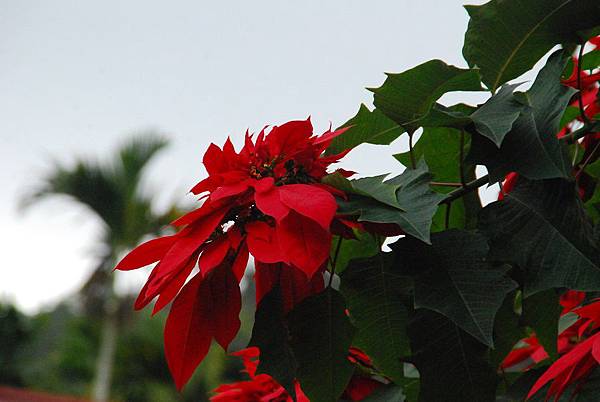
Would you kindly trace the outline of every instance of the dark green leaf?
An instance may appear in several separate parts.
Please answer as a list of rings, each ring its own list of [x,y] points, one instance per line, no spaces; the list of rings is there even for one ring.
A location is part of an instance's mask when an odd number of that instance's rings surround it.
[[[254,326],[252,332],[252,336],[248,346],[254,346],[260,348],[260,358],[257,373],[264,373],[269,375],[285,388],[291,395],[295,397],[295,390],[294,381],[296,377],[297,364],[292,349],[289,344],[289,335],[283,312],[283,305],[280,288],[275,286],[268,294],[263,297],[256,310]]]
[[[596,0],[493,0],[481,6],[465,6],[471,18],[466,34],[463,54],[470,66],[480,67],[484,83],[494,92],[504,83],[519,76],[533,67],[535,63],[555,45],[568,42],[578,42],[575,32],[600,25],[600,3]]]
[[[400,184],[389,181],[385,181],[385,178],[389,175],[385,174],[379,176],[356,179],[351,181],[355,194],[358,194],[368,196],[388,206],[403,210],[399,204],[398,205],[397,193],[400,187]]]
[[[391,385],[380,387],[380,388],[363,400],[365,402],[405,402],[406,399],[401,387]]]
[[[490,239],[493,258],[514,263],[522,270],[525,296],[548,289],[561,287],[586,291],[600,290],[600,268],[598,264],[598,252],[591,223],[578,196],[574,183],[560,179],[533,181],[520,177],[515,188],[503,200],[490,204],[481,211],[479,227]]]
[[[376,255],[381,249],[381,245],[374,235],[367,232],[362,232],[358,230],[354,230],[355,239],[343,239],[338,252],[335,267],[336,272],[339,273],[343,272],[346,268],[351,260],[370,257]],[[335,258],[337,243],[340,237],[336,237],[332,243],[331,258]]]
[[[437,402],[441,401],[454,402],[494,402],[497,379],[495,372],[488,364],[485,359],[486,347],[466,333],[445,317],[435,312],[424,310],[418,310],[411,321],[408,328],[413,354],[413,361],[419,371],[421,382],[419,402]]]
[[[408,319],[408,312],[403,302],[403,298],[411,284],[410,278],[400,275],[391,268],[393,258],[390,253],[380,253],[370,259],[353,260],[341,276],[341,291],[347,300],[351,318],[358,331],[355,336],[354,345],[371,357],[376,368],[399,384],[404,377],[402,360],[410,354],[409,342],[406,333],[406,327]]]
[[[559,302],[559,297],[554,289],[549,289],[530,296],[523,299],[522,314],[522,323],[533,329],[542,346],[552,359],[557,358],[557,348],[558,326],[561,309]]]
[[[405,130],[388,118],[380,111],[376,109],[371,111],[363,104],[361,104],[358,113],[352,118],[342,125],[342,127],[350,127],[347,131],[334,139],[326,151],[328,155],[340,153],[347,149],[353,148],[363,143],[367,143],[381,145],[387,145],[400,136]]]
[[[372,90],[374,94],[374,105],[388,117],[400,125],[408,129],[413,130],[419,126],[418,120],[426,116],[430,111],[435,102],[445,93],[455,91],[477,91],[482,89],[478,72],[474,69],[462,69],[448,65],[439,60],[432,60],[399,74],[387,74],[387,78],[381,87]]]
[[[496,316],[494,326],[494,348],[490,353],[491,364],[497,368],[517,343],[520,340],[526,337],[525,331],[520,325],[520,317],[515,311],[515,292],[511,292],[505,299]]]
[[[531,179],[544,179],[561,177],[566,178],[570,176],[571,165],[568,159],[565,145],[560,143],[556,136],[559,130],[560,119],[574,92],[572,88],[562,86],[560,82],[560,76],[566,61],[562,51],[558,51],[550,57],[545,67],[541,70],[532,87],[525,95],[530,106],[514,123],[512,129],[505,137],[499,150],[493,142],[482,136],[474,135],[472,139],[471,153],[469,159],[478,164],[482,164],[486,166],[493,181],[501,181],[508,172],[515,171]]]
[[[480,234],[457,230],[450,230],[432,235],[432,245],[428,246],[409,238],[401,239],[392,246],[396,256],[396,264],[402,266],[403,271],[413,274],[415,278],[415,308],[425,308],[443,314],[464,330],[486,345],[493,346],[493,328],[495,316],[507,294],[517,287],[516,283],[506,276],[507,266],[496,266],[486,262],[488,247],[486,238]]]
[[[476,111],[471,114],[471,118],[477,131],[482,135],[495,143],[497,147],[500,147],[506,134],[510,131],[515,121],[519,116],[524,107],[521,103],[517,101],[513,94],[514,89],[519,85],[505,85],[485,103],[479,107]]]
[[[349,200],[338,200],[339,214],[359,215],[358,220],[377,223],[393,223],[399,225],[404,232],[425,242],[429,242],[432,218],[436,211],[439,203],[445,196],[432,191],[429,186],[431,175],[425,162],[421,160],[416,169],[406,169],[401,175],[383,182],[389,186],[398,186],[396,194],[397,200],[396,208],[378,201],[372,195],[368,197],[359,195],[351,196]]]
[[[336,402],[346,387],[353,372],[353,367],[347,357],[352,341],[354,330],[345,312],[346,308],[343,297],[332,288],[328,288],[320,294],[307,298],[292,310],[288,316],[290,335],[290,343],[298,364],[297,377],[304,392],[312,402]]]
[[[592,70],[597,68],[600,67],[600,49],[596,49],[592,51],[585,54],[582,61],[581,66],[582,70]]]

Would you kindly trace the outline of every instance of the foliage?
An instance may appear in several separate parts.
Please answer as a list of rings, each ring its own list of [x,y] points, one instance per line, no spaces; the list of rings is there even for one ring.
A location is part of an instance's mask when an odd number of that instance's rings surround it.
[[[203,159],[208,175],[191,190],[202,198],[197,209],[173,222],[178,232],[138,245],[116,267],[127,271],[156,263],[135,305],[140,309],[156,298],[155,313],[173,301],[164,333],[169,366],[177,387],[181,389],[206,355],[212,338],[226,350],[240,327],[240,283],[250,254],[254,257],[257,313],[250,349],[237,354],[244,359],[250,380],[218,387],[212,400],[236,400],[291,401],[381,400],[386,398],[420,402],[521,400],[527,397],[538,398],[542,388],[557,400],[565,394],[583,400],[593,387],[593,374],[600,364],[599,307],[584,301],[600,292],[598,168],[600,142],[597,55],[586,56],[584,42],[600,47],[600,4],[594,0],[493,0],[481,6],[467,6],[470,20],[462,51],[470,68],[459,68],[434,59],[399,74],[388,74],[384,84],[372,90],[374,110],[364,106],[340,129],[314,136],[310,120],[293,121],[246,137],[243,148],[237,152],[229,139],[222,148],[211,144]],[[327,170],[350,150],[364,143],[386,145],[407,132],[409,151],[395,156],[403,165],[396,174],[357,178],[349,170]],[[490,90],[488,99],[480,105],[442,105],[441,98],[449,92],[480,91]],[[484,207],[478,197],[479,187],[501,182],[499,200]],[[531,69],[541,60],[544,65],[530,87],[511,81]],[[387,252],[381,249],[386,238],[400,235]],[[488,174],[476,176],[477,165],[486,167]],[[542,361],[549,369],[529,370]]]

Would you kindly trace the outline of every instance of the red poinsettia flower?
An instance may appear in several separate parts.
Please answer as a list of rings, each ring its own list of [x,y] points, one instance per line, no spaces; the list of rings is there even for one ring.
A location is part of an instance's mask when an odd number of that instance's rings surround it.
[[[294,400],[286,390],[271,377],[265,374],[256,374],[259,361],[259,348],[251,347],[231,354],[241,357],[245,368],[244,372],[248,374],[251,380],[222,385],[212,391],[216,394],[210,398],[211,402],[291,402]],[[341,398],[349,401],[361,401],[385,384],[360,373],[355,373],[351,379]],[[357,348],[351,348],[347,359],[356,364],[370,363],[370,358]],[[295,386],[296,402],[310,402],[300,387],[297,381]]]
[[[266,374],[255,374],[259,363],[259,349],[255,347],[251,347],[231,354],[242,358],[243,364],[250,380],[221,385],[213,391],[216,394],[209,399],[212,402],[293,402],[293,399],[285,389],[270,376]],[[296,402],[309,402],[309,400],[302,391],[297,381],[295,384]]]
[[[578,321],[561,334],[562,339],[568,338],[569,344],[565,342],[561,343],[559,338],[559,352],[563,355],[546,370],[533,386],[528,395],[528,400],[547,384],[552,382],[547,392],[547,399],[554,397],[555,401],[559,400],[569,386],[575,384],[574,394],[585,381],[591,372],[600,365],[600,332],[596,332],[600,324],[600,302],[596,301],[590,304],[573,310],[580,317]],[[576,343],[579,339],[584,341]]]
[[[548,354],[540,343],[535,334],[529,337],[521,340],[517,345],[505,358],[500,365],[501,370],[522,371],[528,370],[536,364],[548,358]],[[573,341],[580,338],[588,326],[589,320],[582,317],[559,335],[557,342],[558,352],[561,354],[566,353],[571,350],[576,343]],[[559,302],[563,308],[561,316],[573,311],[579,311],[578,307],[582,304],[585,298],[585,292],[568,290],[561,295]]]
[[[165,328],[165,346],[168,363],[178,388],[182,388],[206,354],[214,338],[225,350],[239,330],[240,293],[239,282],[244,274],[249,255],[255,258],[257,290],[259,299],[275,285],[280,285],[287,311],[305,297],[323,289],[322,272],[327,265],[332,234],[331,229],[337,207],[334,196],[344,196],[341,192],[320,182],[330,166],[347,153],[324,157],[323,153],[333,139],[346,130],[330,131],[315,137],[310,119],[304,121],[293,121],[271,129],[268,135],[264,128],[255,139],[246,132],[244,147],[237,153],[229,138],[222,149],[212,143],[202,160],[209,175],[191,189],[203,202],[199,208],[174,221],[172,225],[181,229],[176,234],[151,240],[139,246],[122,259],[115,269],[124,270],[136,269],[157,262],[136,301],[135,309],[143,308],[158,296],[154,309],[155,313],[174,300]],[[197,265],[200,270],[186,283]]]

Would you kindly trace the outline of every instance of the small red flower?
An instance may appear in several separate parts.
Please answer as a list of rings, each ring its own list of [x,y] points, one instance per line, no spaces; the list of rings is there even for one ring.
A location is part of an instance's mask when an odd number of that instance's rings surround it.
[[[305,297],[323,289],[322,271],[326,268],[332,235],[331,229],[337,207],[334,196],[345,196],[340,191],[320,183],[328,168],[347,153],[324,157],[323,153],[333,139],[345,130],[329,131],[320,136],[314,136],[310,119],[303,121],[293,121],[271,129],[268,135],[264,128],[254,140],[247,132],[243,148],[237,153],[229,138],[222,149],[212,143],[202,159],[209,175],[190,190],[204,201],[200,207],[176,220],[171,224],[181,229],[174,235],[151,240],[139,246],[122,259],[115,269],[124,270],[136,269],[157,262],[136,301],[135,308],[140,310],[158,296],[154,309],[155,313],[174,300],[165,329],[165,346],[168,363],[178,388],[182,388],[205,356],[213,338],[226,350],[239,329],[240,294],[239,283],[244,274],[250,253],[255,258],[257,295],[259,299],[275,285],[281,286],[286,312]],[[197,265],[200,270],[186,283]]]

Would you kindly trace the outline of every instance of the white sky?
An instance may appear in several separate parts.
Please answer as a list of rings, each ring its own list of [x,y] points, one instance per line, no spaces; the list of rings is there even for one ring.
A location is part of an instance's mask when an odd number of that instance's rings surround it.
[[[435,57],[465,67],[460,51],[468,18],[460,0],[431,0],[241,1],[217,2],[191,1],[105,0],[100,2],[15,0],[0,2],[0,180],[1,262],[0,271],[0,298],[14,301],[30,312],[77,290],[94,265],[94,246],[100,226],[90,213],[61,198],[41,203],[25,212],[17,210],[18,199],[37,182],[54,159],[68,162],[76,155],[104,158],[131,132],[151,127],[169,134],[173,145],[151,166],[148,186],[154,189],[162,205],[171,200],[183,200],[189,187],[205,176],[200,160],[209,142],[222,144],[228,134],[239,139],[247,127],[258,131],[263,125],[311,116],[317,130],[323,130],[332,122],[336,127],[355,114],[361,102],[371,103],[371,94],[363,88],[377,86],[384,80],[383,71],[399,72]],[[351,154],[342,166],[368,176],[401,169],[390,155],[402,149],[399,143],[393,149],[365,146]],[[129,274],[120,277],[121,286],[137,288],[139,277]]]

